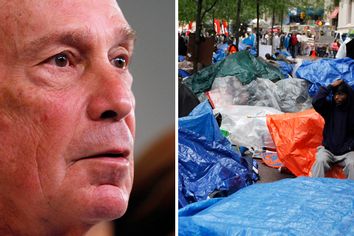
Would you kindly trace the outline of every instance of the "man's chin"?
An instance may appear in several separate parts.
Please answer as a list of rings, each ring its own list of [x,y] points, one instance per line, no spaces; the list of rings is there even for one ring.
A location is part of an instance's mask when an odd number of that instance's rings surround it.
[[[93,193],[92,200],[91,204],[89,204],[90,209],[89,210],[90,214],[90,218],[94,221],[111,220],[119,218],[123,216],[127,209],[130,191],[111,185],[101,185],[97,186]]]
[[[335,106],[341,108],[344,107],[345,104],[346,103],[339,102],[335,103],[337,105]]]

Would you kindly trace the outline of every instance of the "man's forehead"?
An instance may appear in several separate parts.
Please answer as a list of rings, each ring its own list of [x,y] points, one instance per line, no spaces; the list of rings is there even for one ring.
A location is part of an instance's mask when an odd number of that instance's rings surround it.
[[[84,1],[78,0],[73,0],[53,1],[43,0],[39,1],[25,0],[21,6],[22,10],[18,8],[13,11],[8,8],[7,16],[0,14],[0,34],[3,40],[0,43],[0,60],[9,54],[14,56],[14,58],[20,56],[24,57],[36,53],[47,45],[58,43],[79,47],[85,50],[92,47],[97,40],[107,40],[115,45],[126,45],[132,53],[135,37],[135,33],[125,19],[117,4],[114,0],[88,0]],[[55,9],[49,12],[42,12],[48,3]],[[54,7],[56,3],[59,7]],[[3,5],[3,0],[0,0]]]
[[[333,94],[338,95],[346,95],[348,94],[344,91],[337,91]]]
[[[126,29],[130,28],[116,1],[112,0],[89,0],[85,1],[77,0],[65,0],[61,1],[51,0],[43,0],[39,1],[29,0],[19,1],[22,3],[16,5],[15,2],[19,2],[18,0],[8,1],[0,0],[0,6],[4,6],[0,10],[0,29],[6,34],[16,35],[20,38],[26,38],[27,34],[31,36],[45,32],[61,29],[66,27],[71,28],[76,25],[76,28],[82,26],[90,27],[94,24],[104,27],[108,25],[110,30],[114,24],[115,25]]]
[[[84,1],[80,0],[39,0],[10,0],[12,1],[4,0],[0,0],[0,16],[2,19],[2,21],[9,19],[14,23],[17,23],[24,19],[28,23],[32,20],[42,19],[43,20],[47,18],[52,15],[55,16],[61,15],[74,16],[86,15],[90,15],[94,11],[96,15],[105,14],[109,18],[113,15],[119,15],[124,21],[125,19],[116,1],[114,0],[88,0]]]

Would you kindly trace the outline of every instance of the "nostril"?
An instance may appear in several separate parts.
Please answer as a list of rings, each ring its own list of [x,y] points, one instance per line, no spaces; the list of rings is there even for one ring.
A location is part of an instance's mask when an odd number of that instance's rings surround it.
[[[114,118],[113,119],[117,117],[118,115],[118,113],[112,110],[108,110],[104,112],[103,112],[100,117],[100,119],[110,119]]]

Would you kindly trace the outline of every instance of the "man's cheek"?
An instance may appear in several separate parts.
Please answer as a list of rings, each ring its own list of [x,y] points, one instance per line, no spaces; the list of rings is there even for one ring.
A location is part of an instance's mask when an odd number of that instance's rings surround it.
[[[128,116],[124,119],[129,129],[132,136],[133,140],[135,139],[135,112],[133,109]]]

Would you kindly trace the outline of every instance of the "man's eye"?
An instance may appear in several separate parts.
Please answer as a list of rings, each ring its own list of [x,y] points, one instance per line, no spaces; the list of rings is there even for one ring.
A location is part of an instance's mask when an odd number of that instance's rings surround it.
[[[56,55],[49,59],[49,63],[59,67],[65,67],[69,65],[69,59],[67,54],[63,53],[60,53]]]
[[[112,61],[112,63],[115,67],[119,68],[124,69],[127,67],[127,60],[123,57],[116,57],[118,58],[114,58]]]
[[[55,62],[55,66],[56,65],[60,67],[64,67],[68,65],[69,63],[69,61],[67,55],[66,55],[62,53],[60,54],[59,54],[54,57]]]

